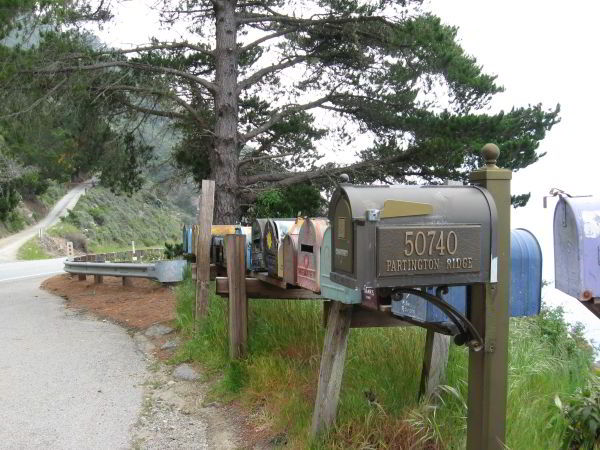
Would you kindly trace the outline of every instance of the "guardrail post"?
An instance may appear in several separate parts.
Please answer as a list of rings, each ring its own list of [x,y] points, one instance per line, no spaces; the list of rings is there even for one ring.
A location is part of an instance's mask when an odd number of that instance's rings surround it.
[[[215,184],[214,180],[202,180],[201,205],[199,226],[199,231],[197,239],[196,258],[197,265],[195,318],[198,319],[202,317],[206,314],[209,296],[210,280],[210,254],[211,232],[214,210],[214,202]]]
[[[125,286],[131,286],[133,285],[133,281],[131,277],[124,277],[126,276],[122,277],[122,285]]]
[[[245,263],[245,235],[240,235],[230,234],[225,237],[225,244],[227,255],[227,269],[229,289],[229,340],[230,356],[233,360],[245,356],[247,350],[248,330],[248,304],[246,292]]]
[[[103,282],[103,276],[101,275],[94,275],[94,283],[97,284],[102,284]],[[99,260],[98,255],[91,255],[93,261],[95,262]]]

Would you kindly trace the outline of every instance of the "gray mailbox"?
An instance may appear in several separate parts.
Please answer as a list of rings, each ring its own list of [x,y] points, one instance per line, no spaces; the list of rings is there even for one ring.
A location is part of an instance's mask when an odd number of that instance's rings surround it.
[[[251,271],[260,272],[266,271],[266,265],[263,256],[263,238],[264,230],[266,225],[267,219],[256,219],[252,222],[251,231],[251,238],[252,242],[251,249]]]
[[[569,295],[583,301],[587,301],[600,297],[600,201],[592,197],[573,197],[561,196],[556,206],[554,216],[554,249],[555,271],[555,287]]]
[[[497,264],[496,253],[496,208],[492,197],[485,189],[475,186],[362,186],[341,184],[335,192],[330,203],[329,216],[332,228],[332,263],[331,280],[364,293],[376,288],[452,285],[462,285],[496,281]]]

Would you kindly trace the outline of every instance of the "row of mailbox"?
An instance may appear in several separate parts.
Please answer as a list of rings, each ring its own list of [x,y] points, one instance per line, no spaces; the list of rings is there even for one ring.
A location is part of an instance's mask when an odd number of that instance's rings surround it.
[[[479,186],[361,186],[341,184],[333,195],[327,219],[256,219],[251,227],[229,227],[226,233],[214,233],[210,259],[217,265],[226,265],[226,254],[223,235],[233,232],[246,235],[247,246],[246,262],[248,270],[256,272],[266,271],[272,276],[321,294],[326,298],[378,308],[383,304],[390,305],[395,314],[422,318],[427,322],[441,311],[417,298],[394,296],[394,288],[452,286],[445,299],[459,310],[465,310],[467,285],[495,281],[497,274],[496,233],[496,206],[489,192]],[[533,234],[522,230],[513,230],[512,315],[532,315],[539,311],[541,287],[541,252]]]

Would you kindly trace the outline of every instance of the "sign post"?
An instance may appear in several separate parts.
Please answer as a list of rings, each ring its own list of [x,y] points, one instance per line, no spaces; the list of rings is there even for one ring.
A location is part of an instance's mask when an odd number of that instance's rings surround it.
[[[470,320],[484,339],[484,350],[477,352],[469,350],[468,387],[467,450],[504,449],[506,413],[509,306],[511,264],[510,245],[510,222],[511,204],[510,183],[512,171],[496,167],[496,161],[500,152],[495,144],[486,144],[481,151],[485,160],[485,167],[472,173],[470,179],[472,183],[487,189],[495,201],[497,212],[497,261],[492,261],[492,283],[481,283],[472,286],[470,304]]]

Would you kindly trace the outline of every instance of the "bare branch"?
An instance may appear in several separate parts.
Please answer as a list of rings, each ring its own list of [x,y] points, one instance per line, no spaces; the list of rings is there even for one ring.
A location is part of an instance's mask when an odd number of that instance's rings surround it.
[[[174,93],[157,89],[125,85],[112,85],[108,86],[104,86],[98,89],[105,90],[114,90],[136,92],[146,93],[158,96],[166,97],[174,101],[187,110],[201,126],[206,126],[206,122],[190,104]]]
[[[296,31],[298,30],[298,27],[289,27],[274,33],[269,34],[262,37],[246,45],[239,48],[237,52],[241,53],[257,46],[264,42]]]
[[[256,157],[252,157],[246,158],[243,159],[238,162],[238,167],[240,167],[246,164],[252,163],[263,160],[269,159],[284,158],[282,157],[292,156],[296,154],[295,152],[292,152],[288,153],[273,155],[268,155]]]
[[[317,107],[319,107],[324,103],[330,100],[333,96],[329,95],[308,103],[285,107],[285,108],[274,114],[264,123],[245,134],[240,136],[240,142],[246,142],[266,131],[276,124],[282,119],[290,115]]]
[[[56,85],[41,97],[35,101],[25,109],[8,115],[0,116],[0,119],[5,119],[13,117],[30,112],[36,108],[39,104],[49,97],[53,93],[66,83],[67,79],[65,78]]]
[[[41,69],[32,70],[26,72],[37,74],[45,74],[64,73],[80,71],[100,70],[113,67],[118,67],[135,69],[153,72],[164,73],[174,75],[201,85],[214,94],[216,91],[217,87],[214,83],[186,72],[166,67],[155,66],[147,64],[135,63],[123,61],[112,61],[79,66]]]
[[[278,64],[271,65],[259,70],[249,77],[243,80],[238,83],[237,89],[238,95],[243,90],[259,81],[262,78],[270,74],[275,72],[292,66],[307,59],[307,56],[299,56],[287,60]]]
[[[198,45],[192,44],[186,41],[178,43],[163,43],[137,47],[128,49],[113,49],[101,52],[98,54],[119,54],[138,53],[150,51],[155,50],[165,50],[182,49],[186,48],[208,55],[213,56],[213,51]]]
[[[186,119],[187,117],[183,114],[172,111],[164,111],[133,104],[133,103],[126,101],[122,101],[123,104],[129,108],[142,113],[152,115],[164,117],[174,119]]]

